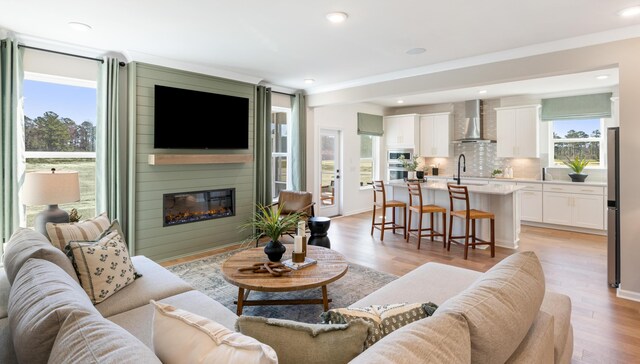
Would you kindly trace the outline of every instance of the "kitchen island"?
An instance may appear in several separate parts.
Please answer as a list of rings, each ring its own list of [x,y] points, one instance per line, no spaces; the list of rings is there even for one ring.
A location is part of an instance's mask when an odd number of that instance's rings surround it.
[[[490,212],[495,215],[495,245],[512,249],[518,249],[520,229],[520,191],[527,188],[523,186],[500,184],[476,185],[468,184],[470,208]],[[449,217],[450,203],[446,182],[430,181],[422,184],[423,204],[435,204],[447,208],[447,214]],[[403,182],[391,182],[387,184],[390,192],[388,198],[409,203],[409,198],[407,184]],[[490,223],[488,219],[477,221],[477,236],[481,239],[489,241],[490,237]],[[464,224],[461,219],[454,218],[453,235],[464,235]],[[464,201],[457,201],[453,209],[458,210],[464,209]],[[437,228],[442,225],[441,216],[435,218],[434,224]],[[412,226],[417,226],[417,217],[414,213],[415,218],[412,222]],[[428,225],[427,217],[423,223]],[[451,229],[448,220],[447,229]],[[488,246],[480,246],[477,248],[485,248]],[[463,180],[461,184],[466,185]]]

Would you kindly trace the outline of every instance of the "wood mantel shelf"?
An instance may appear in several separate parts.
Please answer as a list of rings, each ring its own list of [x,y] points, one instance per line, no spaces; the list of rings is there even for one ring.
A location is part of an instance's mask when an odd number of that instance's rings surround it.
[[[241,163],[249,163],[253,161],[253,154],[150,154],[148,157],[148,165],[175,165],[198,164],[218,164]]]

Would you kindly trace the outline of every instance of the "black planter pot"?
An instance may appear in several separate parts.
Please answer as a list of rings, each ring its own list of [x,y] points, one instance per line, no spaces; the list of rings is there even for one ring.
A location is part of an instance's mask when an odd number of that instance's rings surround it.
[[[569,175],[573,183],[574,182],[585,182],[585,181],[588,176],[588,174],[576,173],[571,173],[567,175]]]
[[[416,178],[420,180],[422,180],[424,177],[424,171],[416,171]]]
[[[267,255],[270,261],[275,262],[279,262],[286,250],[286,248],[283,244],[278,241],[269,241],[266,245],[264,249],[265,254]]]

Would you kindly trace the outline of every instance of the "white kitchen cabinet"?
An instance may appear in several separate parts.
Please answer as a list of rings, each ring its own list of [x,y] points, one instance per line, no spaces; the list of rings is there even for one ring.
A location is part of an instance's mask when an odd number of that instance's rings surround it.
[[[384,117],[384,137],[386,146],[392,148],[408,148],[415,149],[419,147],[419,118],[417,114],[408,114],[406,115],[397,115]]]
[[[419,152],[421,156],[428,157],[449,157],[453,154],[451,140],[453,133],[453,124],[451,118],[451,113],[446,113],[428,114],[420,115],[419,119],[420,129],[420,148]]]
[[[549,192],[545,191],[543,195],[543,222],[561,225],[566,225],[600,230],[604,229],[604,195],[577,194],[558,192]]]
[[[592,195],[574,195],[572,203],[573,204],[572,212],[573,212],[572,216],[573,224],[576,226],[595,229],[604,229],[604,196]]]
[[[544,192],[543,197],[543,222],[548,223],[562,225],[572,225],[572,213],[571,202],[572,194],[551,192]]]
[[[538,183],[522,182],[517,182],[518,186],[522,186],[526,188],[521,193],[521,219],[524,221],[539,222],[543,222],[543,199],[542,184]]]
[[[525,106],[496,108],[497,116],[497,157],[502,158],[539,158],[539,152],[538,142],[539,138],[539,105],[529,105]]]

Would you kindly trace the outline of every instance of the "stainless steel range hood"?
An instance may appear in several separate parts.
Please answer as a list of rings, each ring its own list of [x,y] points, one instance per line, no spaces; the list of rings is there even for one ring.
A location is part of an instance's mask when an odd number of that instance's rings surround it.
[[[470,100],[465,102],[465,115],[463,129],[463,138],[453,141],[459,143],[491,143],[496,141],[483,138],[483,107],[482,100]]]

